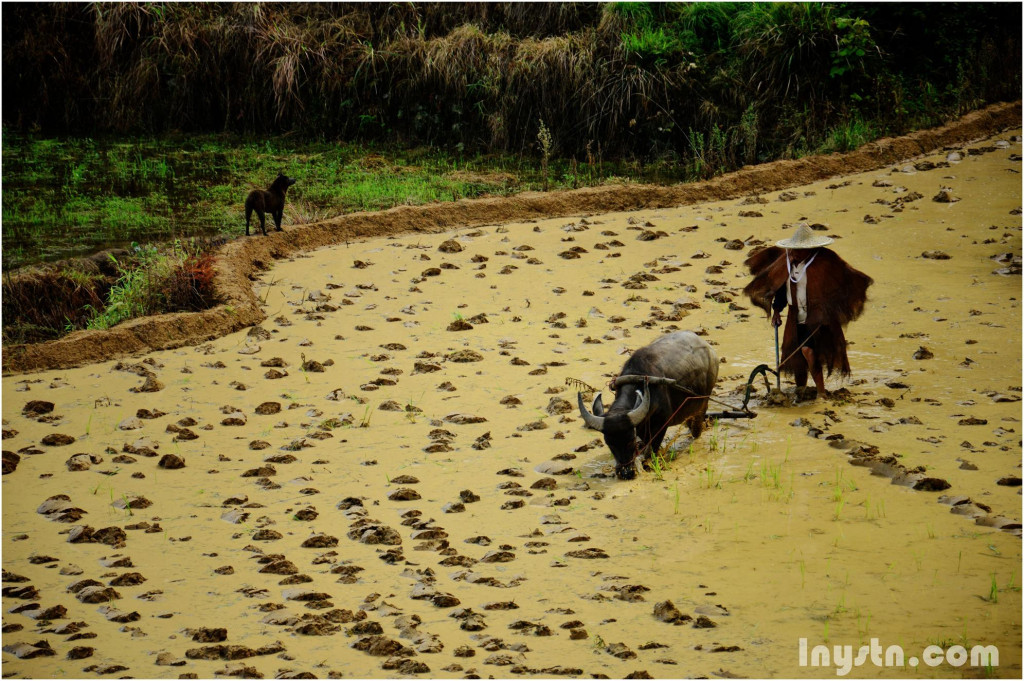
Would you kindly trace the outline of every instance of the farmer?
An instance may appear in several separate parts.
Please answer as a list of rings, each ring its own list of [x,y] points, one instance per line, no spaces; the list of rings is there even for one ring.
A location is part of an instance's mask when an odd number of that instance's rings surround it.
[[[744,293],[770,316],[772,325],[777,328],[782,325],[781,311],[788,307],[779,370],[793,376],[799,391],[807,385],[808,373],[812,376],[818,396],[826,396],[823,374],[831,375],[835,370],[843,377],[851,374],[843,329],[849,322],[858,318],[864,309],[867,288],[874,282],[869,276],[853,268],[835,253],[824,247],[834,240],[826,236],[816,235],[802,222],[790,238],[778,241],[777,245],[754,252],[745,262],[754,278],[744,289]]]

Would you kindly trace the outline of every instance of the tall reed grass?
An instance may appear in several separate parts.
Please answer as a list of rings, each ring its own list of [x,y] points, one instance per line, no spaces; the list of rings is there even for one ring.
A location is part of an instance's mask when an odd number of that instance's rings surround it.
[[[909,126],[936,122],[987,102],[1020,97],[1020,3],[952,3],[932,12],[927,5],[835,3],[235,3],[71,3],[13,4],[4,10],[5,125],[56,133],[162,133],[175,130],[259,134],[295,133],[341,139],[378,139],[495,152],[537,154],[536,120],[550,125],[555,155],[583,159],[588,145],[600,143],[606,156],[693,158],[690,130],[709,136],[720,129],[727,166],[811,151],[852,119],[867,120],[880,135],[902,132]]]

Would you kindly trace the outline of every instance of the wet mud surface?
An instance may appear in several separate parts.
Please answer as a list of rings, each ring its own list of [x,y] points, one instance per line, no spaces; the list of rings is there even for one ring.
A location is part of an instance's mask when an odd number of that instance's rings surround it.
[[[723,201],[492,224],[448,225],[446,231],[364,238],[303,253],[285,251],[247,279],[262,323],[201,344],[3,379],[3,674],[13,677],[540,677],[821,677],[835,671],[798,665],[798,644],[897,644],[915,656],[927,645],[997,645],[1000,677],[1020,677],[1021,235],[1020,130],[1013,131],[863,172]],[[578,382],[604,389],[630,352],[669,330],[694,329],[723,358],[712,410],[736,407],[753,367],[775,361],[771,326],[740,292],[747,279],[741,263],[752,248],[787,237],[801,220],[835,238],[834,250],[875,279],[864,316],[848,328],[853,377],[816,401],[785,382],[775,395],[758,378],[751,404],[757,419],[713,423],[693,442],[684,428],[668,436],[674,460],[621,482],[599,433],[585,429],[575,406]],[[856,668],[857,677],[983,677],[985,669],[938,667]]]

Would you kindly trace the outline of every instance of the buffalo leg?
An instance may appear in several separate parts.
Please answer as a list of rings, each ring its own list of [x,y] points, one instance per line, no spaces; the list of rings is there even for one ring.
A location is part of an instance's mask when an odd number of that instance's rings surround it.
[[[691,436],[695,440],[699,438],[703,431],[706,411],[707,407],[707,403],[706,399],[703,405],[699,412],[690,418],[688,424]]]
[[[663,428],[651,439],[650,446],[650,456],[652,457],[658,453],[659,453],[664,439],[666,435],[667,428]]]

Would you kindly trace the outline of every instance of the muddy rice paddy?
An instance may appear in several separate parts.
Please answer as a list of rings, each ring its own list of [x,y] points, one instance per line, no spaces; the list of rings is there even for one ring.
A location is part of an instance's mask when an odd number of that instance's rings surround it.
[[[281,259],[252,278],[265,322],[193,347],[3,379],[3,674],[12,677],[655,677],[833,677],[836,667],[800,665],[799,645],[897,645],[917,659],[927,646],[998,646],[999,666],[858,666],[853,677],[1019,677],[1021,673],[1021,144],[1018,130],[868,172],[716,203],[449,229],[446,233],[357,240]],[[764,380],[755,384],[753,420],[714,422],[696,442],[683,429],[668,436],[675,460],[627,482],[616,480],[600,434],[584,428],[575,406],[577,380],[600,389],[615,375],[628,353],[670,330],[693,329],[714,346],[722,362],[713,410],[738,405],[750,370],[775,359],[771,326],[740,292],[747,279],[741,263],[752,248],[784,238],[801,221],[834,238],[833,250],[875,279],[864,316],[848,328],[853,376],[824,399],[801,401],[786,382],[782,404],[767,404]]]

